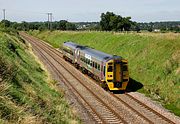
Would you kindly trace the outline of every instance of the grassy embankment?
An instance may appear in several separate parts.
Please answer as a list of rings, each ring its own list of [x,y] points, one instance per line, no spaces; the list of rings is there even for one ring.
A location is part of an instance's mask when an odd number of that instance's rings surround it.
[[[57,48],[65,41],[73,41],[78,43],[84,45],[90,46],[96,49],[107,53],[119,55],[129,60],[129,65],[130,77],[137,81],[143,83],[144,87],[137,91],[144,93],[149,96],[158,101],[169,110],[173,111],[176,115],[180,116],[180,56],[180,34],[168,33],[163,34],[155,33],[129,34],[105,32],[63,32],[55,31],[51,32],[47,31],[42,32],[34,31],[29,33],[40,38],[51,44]]]
[[[19,123],[26,124],[57,123],[79,123],[80,121],[74,115],[64,98],[63,91],[59,89],[56,85],[56,81],[52,80],[47,72],[43,67],[33,55],[30,47],[25,44],[23,40],[19,38],[19,36],[15,33],[7,33],[0,31],[0,123],[13,123],[11,124]]]

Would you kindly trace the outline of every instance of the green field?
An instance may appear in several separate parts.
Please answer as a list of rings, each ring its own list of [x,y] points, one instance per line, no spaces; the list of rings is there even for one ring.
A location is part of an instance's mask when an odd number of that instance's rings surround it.
[[[44,40],[52,45],[57,48],[61,46],[64,41],[72,41],[80,44],[89,46],[96,49],[107,53],[119,55],[129,60],[129,65],[130,77],[134,80],[143,84],[143,88],[142,88],[137,91],[144,93],[154,99],[160,102],[164,106],[168,109],[175,113],[176,115],[180,116],[180,56],[180,34],[170,33],[162,33],[164,34],[156,33],[124,33],[102,32],[72,32],[52,31],[54,32],[46,31],[42,32],[36,31],[30,31],[29,33]]]
[[[65,100],[63,91],[59,89],[56,85],[57,82],[51,79],[48,75],[47,71],[44,70],[42,65],[40,64],[32,53],[30,47],[26,45],[22,39],[18,36],[16,32],[11,32],[10,30],[5,33],[4,30],[0,32],[0,124],[5,123],[5,124],[9,123],[16,124],[14,123],[29,124],[59,123],[79,123],[79,120],[70,109],[71,109],[68,104]]]

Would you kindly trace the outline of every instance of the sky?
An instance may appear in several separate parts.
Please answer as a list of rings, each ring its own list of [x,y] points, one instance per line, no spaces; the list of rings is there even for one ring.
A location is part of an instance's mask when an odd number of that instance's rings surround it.
[[[66,20],[70,21],[71,22],[85,22],[100,21],[100,17],[101,13],[105,13],[108,11],[113,12],[124,17],[130,16],[131,17],[133,21],[141,22],[145,22],[168,21],[180,21],[180,0],[0,0],[0,20],[4,19],[3,18],[3,9],[6,9],[6,19],[12,21],[18,21],[16,22],[26,21],[30,22],[35,21],[47,21],[47,13],[49,12],[53,13],[53,21]]]

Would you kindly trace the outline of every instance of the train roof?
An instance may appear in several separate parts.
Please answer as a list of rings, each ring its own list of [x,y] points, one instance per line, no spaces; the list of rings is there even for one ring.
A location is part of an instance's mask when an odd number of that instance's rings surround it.
[[[113,57],[112,55],[108,54],[105,53],[94,49],[88,48],[80,50],[83,52],[84,52],[84,53],[89,55],[99,60],[108,60]]]
[[[74,49],[77,48],[78,44],[75,44],[77,43],[66,41],[68,42],[64,42],[64,46],[65,45],[69,47],[74,48]]]
[[[71,42],[65,42],[64,44],[70,47],[76,49],[74,48],[79,48],[82,52],[91,56],[101,61],[106,61],[110,59],[117,58],[115,59],[120,59],[121,57],[120,56],[116,56],[105,53],[94,49],[90,48],[86,46],[79,45],[75,43]]]

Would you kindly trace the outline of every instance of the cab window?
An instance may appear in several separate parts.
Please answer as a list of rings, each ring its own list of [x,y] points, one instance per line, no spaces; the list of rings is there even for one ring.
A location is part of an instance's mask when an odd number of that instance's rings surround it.
[[[108,72],[113,72],[113,66],[108,66]]]

